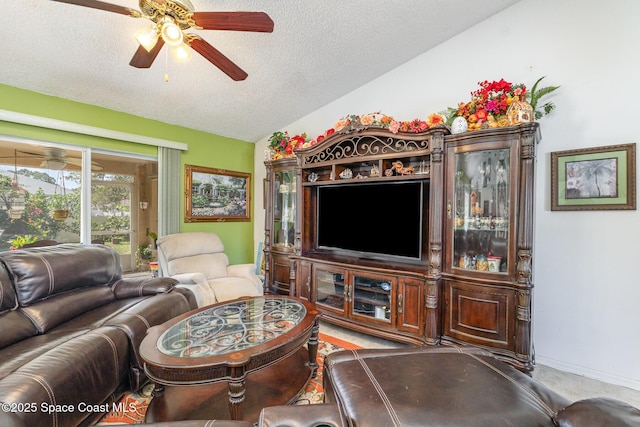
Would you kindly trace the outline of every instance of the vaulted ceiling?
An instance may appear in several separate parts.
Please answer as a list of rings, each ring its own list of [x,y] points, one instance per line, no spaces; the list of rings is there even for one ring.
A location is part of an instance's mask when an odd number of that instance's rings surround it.
[[[138,46],[133,34],[150,23],[145,19],[47,0],[12,0],[3,2],[0,36],[4,43],[0,53],[0,83],[242,140],[255,142],[417,56],[520,0],[396,0],[351,1],[329,0],[191,0],[196,11],[264,11],[275,23],[273,33],[208,30],[192,31],[214,46],[249,74],[245,81],[233,81],[196,52],[187,63],[175,63],[165,46],[149,69],[133,68],[129,63]],[[109,0],[114,4],[139,10],[138,0]]]

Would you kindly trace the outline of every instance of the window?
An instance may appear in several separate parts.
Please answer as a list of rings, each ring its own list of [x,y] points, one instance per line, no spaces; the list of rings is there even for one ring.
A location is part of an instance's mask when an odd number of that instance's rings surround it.
[[[97,150],[91,150],[92,165],[90,197],[90,208],[82,210],[82,150],[75,147],[46,145],[27,142],[2,142],[0,146],[0,250],[6,250],[38,241],[51,240],[61,243],[80,243],[84,221],[90,221],[90,236],[85,237],[83,243],[103,243],[114,247],[119,252],[124,271],[146,270],[153,255],[157,225],[157,160],[150,157]],[[90,212],[90,218],[82,218],[82,212]]]

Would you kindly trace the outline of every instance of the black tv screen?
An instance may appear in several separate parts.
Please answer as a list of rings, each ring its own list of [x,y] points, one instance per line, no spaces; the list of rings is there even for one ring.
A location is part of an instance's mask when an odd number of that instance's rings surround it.
[[[412,182],[360,183],[322,186],[318,188],[317,239],[319,249],[339,250],[351,253],[356,252],[356,256],[377,258],[390,256],[417,259],[421,258],[423,227],[423,201],[426,197],[423,182]]]

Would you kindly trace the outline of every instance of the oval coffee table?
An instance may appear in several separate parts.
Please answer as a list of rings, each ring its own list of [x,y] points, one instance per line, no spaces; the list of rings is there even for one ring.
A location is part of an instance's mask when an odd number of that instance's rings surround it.
[[[261,407],[291,403],[301,393],[309,380],[317,372],[317,357],[319,311],[309,302],[288,296],[271,295],[260,297],[242,298],[201,308],[179,316],[161,325],[150,328],[140,347],[140,354],[145,363],[145,374],[157,385],[145,421],[152,422],[210,418],[256,421]]]

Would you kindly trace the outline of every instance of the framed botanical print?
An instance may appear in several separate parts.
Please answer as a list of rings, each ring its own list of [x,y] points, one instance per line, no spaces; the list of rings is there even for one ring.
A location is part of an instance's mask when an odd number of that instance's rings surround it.
[[[185,165],[185,222],[199,222],[250,221],[251,174],[247,173],[190,165]]]
[[[627,209],[636,210],[636,183],[635,144],[625,144],[555,152],[551,152],[551,210],[602,210]]]

